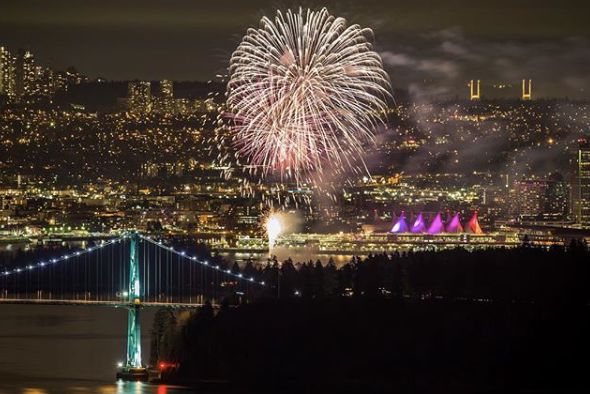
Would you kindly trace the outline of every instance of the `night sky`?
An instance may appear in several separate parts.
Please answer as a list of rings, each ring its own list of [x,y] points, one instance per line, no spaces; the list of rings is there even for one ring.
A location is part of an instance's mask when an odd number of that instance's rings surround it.
[[[62,0],[1,0],[0,5],[0,44],[13,49],[24,47],[34,52],[40,63],[60,70],[72,65],[92,77],[101,76],[108,79],[140,79],[209,80],[224,72],[229,57],[248,26],[257,26],[261,15],[273,15],[277,8],[284,9],[302,4],[314,8],[325,6],[333,13],[375,30],[375,48],[381,53],[395,88],[409,89],[414,96],[464,95],[468,79],[481,79],[484,84],[509,83],[517,85],[522,78],[533,78],[536,96],[565,96],[588,99],[590,86],[590,1],[501,0],[487,1],[465,0],[429,1],[421,0],[306,1],[302,2],[282,1],[118,0],[84,1]]]

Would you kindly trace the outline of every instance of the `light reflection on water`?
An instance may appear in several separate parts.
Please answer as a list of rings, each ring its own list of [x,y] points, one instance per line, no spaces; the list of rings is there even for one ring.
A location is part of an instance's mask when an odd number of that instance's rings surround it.
[[[98,394],[187,394],[193,392],[189,389],[174,386],[160,385],[152,385],[147,383],[137,382],[124,382],[120,381],[114,384],[104,385],[81,385],[78,383],[71,383],[65,382],[50,382],[48,387],[43,388],[31,387],[17,388],[19,387],[5,388],[0,384],[0,393],[5,394],[73,394],[77,393]]]
[[[291,258],[294,263],[301,262],[314,262],[319,259],[323,264],[327,264],[331,257],[335,264],[338,267],[349,263],[353,255],[361,257],[367,257],[363,254],[332,254],[322,253],[316,249],[303,247],[292,247],[276,246],[270,253],[276,257],[278,261],[283,261]],[[262,263],[267,263],[268,252],[245,253],[220,251],[218,254],[229,261],[237,261],[238,263],[246,261],[250,259],[255,262]]]
[[[193,391],[177,387],[152,385],[139,382],[115,382],[116,364],[124,356],[127,319],[126,309],[99,307],[20,305],[0,305],[0,394],[168,394],[189,393]],[[146,309],[142,315],[142,344],[144,362],[149,358],[149,340],[154,310]]]

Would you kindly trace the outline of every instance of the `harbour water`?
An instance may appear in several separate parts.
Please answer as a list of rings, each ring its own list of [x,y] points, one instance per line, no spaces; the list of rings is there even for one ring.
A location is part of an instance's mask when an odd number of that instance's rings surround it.
[[[78,249],[86,247],[92,241],[84,240],[78,240],[74,241],[65,241],[48,246],[29,243],[0,243],[0,269],[4,264],[11,266],[15,260],[22,260],[20,253],[30,251],[30,252],[44,250],[48,251],[53,255],[58,256],[70,248]],[[337,266],[341,266],[349,262],[354,255],[365,257],[364,254],[323,253],[316,248],[300,247],[293,247],[278,246],[272,249],[271,255],[275,256],[279,262],[291,258],[293,262],[306,262],[319,260],[326,265],[331,258]],[[265,264],[269,256],[268,251],[251,252],[225,251],[217,251],[218,254],[228,261],[242,263],[250,259],[257,263]]]
[[[116,364],[124,359],[126,348],[127,312],[124,308],[89,306],[25,305],[0,305],[0,394],[61,394],[84,393],[115,394],[173,394],[194,392],[187,388],[131,382],[115,382]],[[86,246],[84,242],[76,242],[45,246],[26,244],[0,244],[0,267],[22,264],[22,260],[30,257],[22,254],[44,250],[52,255],[59,255],[71,247],[77,248]],[[320,255],[304,248],[296,249],[277,248],[274,252],[280,261],[291,257],[295,262],[321,259],[324,264],[332,257],[338,266],[350,260],[350,256]],[[155,309],[143,309],[141,316],[143,361],[149,360],[149,338]],[[223,256],[231,261],[244,261],[244,254],[230,254]],[[265,262],[266,255],[250,256],[256,261]]]
[[[193,391],[177,387],[130,382],[115,382],[116,363],[125,357],[125,346],[127,317],[125,309],[103,307],[69,306],[0,305],[0,394],[61,394],[84,393],[113,394],[167,394],[188,393]],[[144,361],[149,358],[149,335],[155,310],[145,310],[142,316],[142,348]]]
[[[277,246],[270,253],[276,257],[278,261],[284,261],[290,258],[295,263],[315,262],[319,259],[325,266],[331,258],[338,267],[350,262],[353,254],[322,253],[316,249],[311,249],[303,247],[291,247]],[[219,253],[225,260],[232,261],[243,262],[249,259],[255,262],[265,264],[269,256],[267,251],[254,253],[250,252],[233,252],[220,251]],[[365,254],[359,254],[358,257],[365,257]]]

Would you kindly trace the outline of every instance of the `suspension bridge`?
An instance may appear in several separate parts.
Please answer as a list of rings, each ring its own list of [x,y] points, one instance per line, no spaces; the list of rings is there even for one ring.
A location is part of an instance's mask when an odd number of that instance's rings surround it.
[[[105,306],[128,309],[126,361],[120,367],[119,376],[125,378],[138,378],[147,376],[146,368],[142,361],[140,313],[141,309],[149,307],[198,308],[209,302],[215,307],[224,302],[234,305],[250,301],[266,284],[245,273],[214,264],[137,232],[128,232],[116,238],[101,241],[91,246],[56,257],[0,271],[0,304],[82,305],[87,306]]]

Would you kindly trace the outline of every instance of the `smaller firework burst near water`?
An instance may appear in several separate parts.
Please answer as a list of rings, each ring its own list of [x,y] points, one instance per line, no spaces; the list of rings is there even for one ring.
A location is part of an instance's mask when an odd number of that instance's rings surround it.
[[[275,245],[279,236],[283,230],[283,225],[282,225],[278,215],[271,215],[266,219],[266,223],[264,225],[266,231],[266,235],[268,238],[268,249],[269,253]]]
[[[375,129],[384,122],[390,90],[388,76],[383,70],[381,58],[371,47],[372,32],[357,25],[348,26],[345,19],[331,16],[326,9],[315,11],[299,9],[297,13],[290,10],[283,14],[279,11],[274,19],[262,18],[259,28],[249,30],[231,57],[227,90],[227,104],[236,155],[250,170],[263,176],[279,173],[282,180],[309,181],[328,170],[337,172],[364,164],[362,156],[365,144],[373,142]]]

